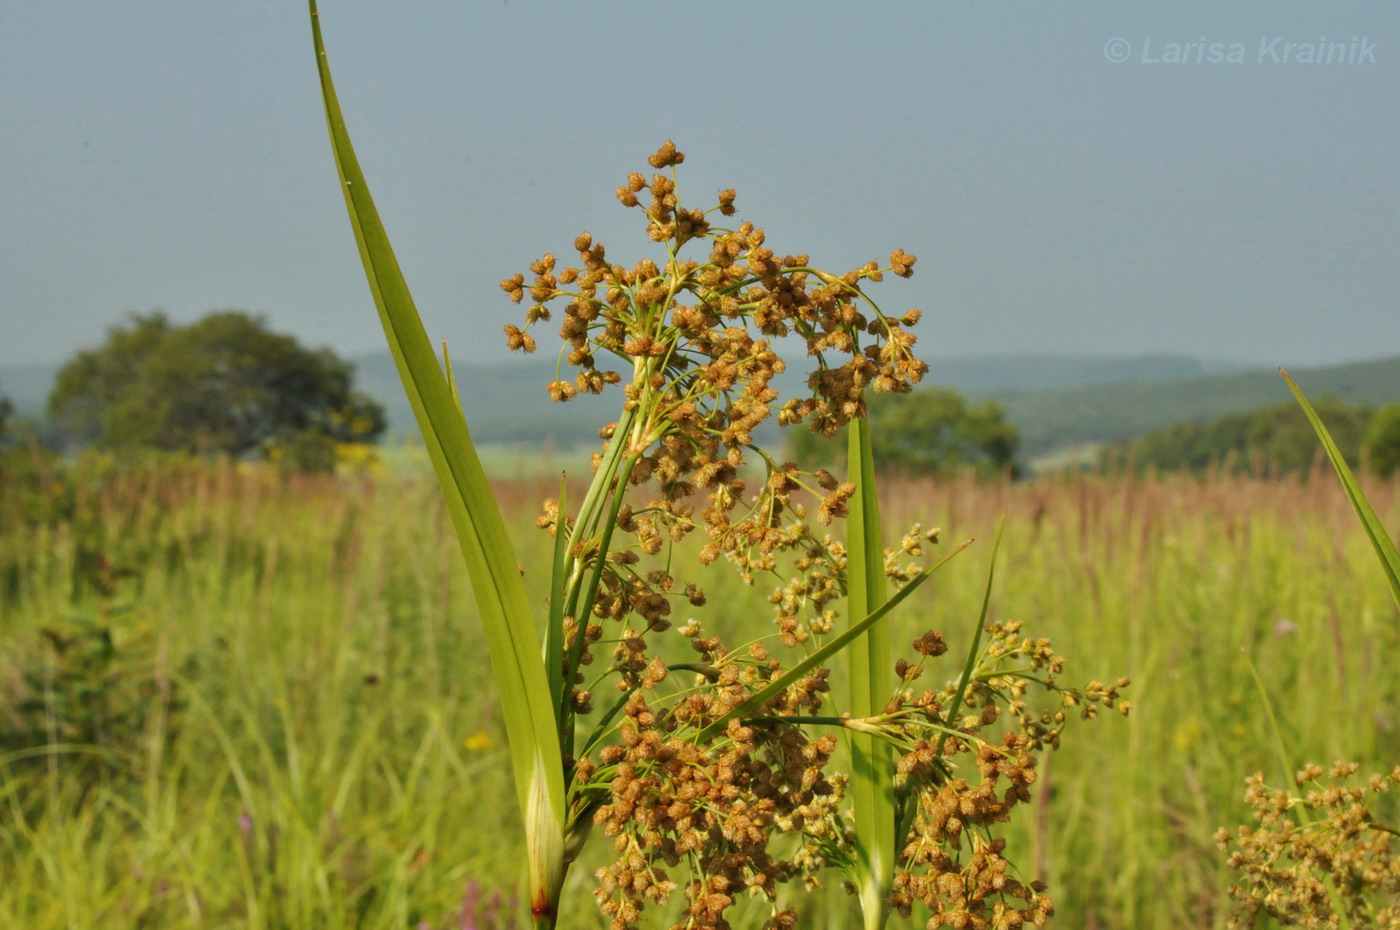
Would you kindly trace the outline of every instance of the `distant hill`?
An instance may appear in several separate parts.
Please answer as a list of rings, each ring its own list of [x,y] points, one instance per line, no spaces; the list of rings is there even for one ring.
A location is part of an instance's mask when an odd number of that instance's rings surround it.
[[[927,383],[951,386],[974,398],[999,400],[1021,433],[1024,458],[1040,458],[1059,449],[1126,438],[1180,422],[1197,421],[1286,402],[1290,396],[1276,370],[1175,355],[1131,357],[1026,355],[931,360]],[[475,439],[482,443],[551,444],[560,449],[597,441],[597,429],[616,413],[620,395],[614,388],[601,397],[580,397],[564,405],[551,402],[543,386],[555,377],[555,359],[538,355],[497,363],[454,363],[464,408]],[[1400,399],[1400,358],[1292,371],[1310,395],[1373,404]],[[388,351],[356,356],[356,385],[386,406],[390,439],[416,435],[416,427]],[[23,416],[41,415],[59,365],[0,365],[0,395],[10,396]],[[796,365],[776,385],[785,393],[803,389]]]
[[[1069,446],[1130,438],[1177,423],[1202,422],[1231,413],[1244,412],[1288,402],[1293,397],[1275,368],[1151,383],[1125,380],[1116,383],[1085,385],[1067,389],[1040,391],[988,391],[981,394],[998,400],[1021,433],[1023,454],[1030,458]],[[1312,398],[1331,396],[1350,403],[1377,404],[1400,400],[1400,357],[1289,371]]]
[[[1150,355],[1131,357],[1112,357],[1081,355],[1025,355],[1021,356],[987,356],[929,360],[931,382],[952,387],[965,394],[999,395],[1007,392],[1068,389],[1090,385],[1126,382],[1160,382],[1245,371],[1255,367],[1243,362],[1201,359],[1179,355]]]
[[[561,446],[596,440],[596,429],[617,412],[616,397],[581,397],[562,405],[550,402],[543,386],[556,376],[553,359],[535,356],[490,365],[453,362],[459,385],[463,388],[463,405],[475,439],[485,442],[538,442],[548,439]],[[999,397],[1010,392],[1060,390],[1096,384],[1129,381],[1158,383],[1248,369],[1245,363],[1200,360],[1189,356],[1162,355],[1126,357],[1028,355],[931,359],[927,382],[951,386],[963,393]],[[358,386],[387,406],[391,434],[411,434],[414,429],[411,411],[404,397],[388,351],[356,357]],[[775,386],[785,394],[803,390],[803,377],[794,364]]]

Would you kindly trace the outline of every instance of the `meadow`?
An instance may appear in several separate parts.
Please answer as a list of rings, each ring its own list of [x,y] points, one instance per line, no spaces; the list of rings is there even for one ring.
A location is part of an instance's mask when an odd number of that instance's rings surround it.
[[[431,474],[314,476],[225,464],[116,469],[0,492],[0,872],[0,926],[34,928],[502,928],[524,926],[519,816],[485,652],[455,537]],[[1016,862],[1050,883],[1060,928],[1224,927],[1229,874],[1211,836],[1219,826],[1244,822],[1243,778],[1278,766],[1264,692],[1292,763],[1352,758],[1366,770],[1389,771],[1400,746],[1400,681],[1394,673],[1400,627],[1377,565],[1344,495],[1327,473],[1311,479],[1066,476],[1024,482],[886,481],[881,488],[888,535],[915,521],[942,528],[943,546],[978,538],[891,617],[897,643],[939,628],[953,647],[933,677],[951,679],[979,610],[997,519],[1007,517],[989,618],[1022,621],[1030,634],[1052,637],[1074,681],[1130,675],[1133,715],[1074,724],[1041,772],[1033,810],[1010,830]],[[495,487],[533,595],[547,595],[550,542],[532,523],[555,482],[498,482]],[[766,587],[747,588],[720,562],[706,571],[709,606],[690,609],[714,629],[754,639],[773,633]],[[564,888],[561,926],[605,927],[590,896],[590,852]],[[834,875],[823,891],[825,920],[804,916],[803,927],[859,927],[855,904]],[[1368,484],[1372,502],[1388,526],[1400,525],[1400,484]]]

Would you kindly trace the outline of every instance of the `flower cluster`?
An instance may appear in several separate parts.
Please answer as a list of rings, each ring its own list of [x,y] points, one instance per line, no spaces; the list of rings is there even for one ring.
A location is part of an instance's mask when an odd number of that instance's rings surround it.
[[[1042,924],[1053,909],[1042,885],[1014,879],[994,827],[1030,798],[1038,752],[1055,748],[1068,717],[1128,706],[1119,693],[1128,681],[1071,690],[1056,683],[1064,663],[1046,640],[1025,637],[1018,623],[990,624],[970,665],[957,663],[950,684],[920,691],[913,685],[948,648],[938,631],[913,641],[914,660],[896,663],[888,702],[878,715],[854,718],[831,704],[828,669],[798,662],[836,628],[837,602],[847,596],[847,548],[817,528],[847,515],[856,487],[820,469],[809,473],[764,451],[754,437],[769,419],[829,435],[866,412],[866,391],[908,393],[927,368],[911,354],[918,311],[889,317],[864,290],[887,273],[909,278],[916,259],[901,250],[840,275],[814,268],[807,255],[777,255],[753,224],[720,225],[735,212],[735,191],[723,190],[708,211],[681,202],[672,170],[685,158],[669,141],[649,159],[654,175],[631,174],[617,199],[644,214],[646,234],[666,254],[625,267],[608,261],[604,247],[585,232],[573,244],[579,261],[565,267],[550,253],[500,285],[514,301],[530,300],[523,325],[505,328],[511,349],[536,351],[535,327],[560,313],[561,372],[547,389],[558,402],[621,385],[621,415],[602,429],[589,489],[574,513],[549,500],[537,524],[556,537],[552,617],[561,633],[549,658],[563,661],[559,713],[568,779],[571,838],[595,827],[612,840],[615,859],[597,873],[596,897],[613,930],[634,930],[646,911],[682,894],[687,904],[673,930],[729,927],[725,916],[740,894],[764,898],[772,908],[765,930],[787,930],[798,923],[776,893],[784,882],[818,883],[822,868],[850,870],[857,859],[844,773],[828,772],[842,730],[899,747],[893,777],[900,861],[887,905],[907,914],[919,902],[948,927],[1000,928]],[[734,650],[692,618],[678,628],[691,650],[681,661],[663,659],[648,638],[670,628],[676,604],[704,605],[705,591],[677,578],[673,547],[694,533],[701,565],[725,558],[750,585],[759,576],[777,576],[770,600],[786,664],[759,641]],[[939,530],[915,526],[884,557],[884,574],[895,587],[911,583]],[[806,395],[781,401],[774,381],[786,368],[772,340],[800,338],[814,364]],[[593,711],[594,688],[610,678],[618,692],[575,754],[576,718]],[[589,685],[583,674],[600,646],[611,650],[606,666]],[[1054,695],[1054,706],[1040,707],[1029,695],[1033,688]]]
[[[1374,819],[1372,807],[1395,786],[1400,786],[1400,768],[1359,780],[1356,763],[1338,762],[1325,773],[1322,767],[1311,763],[1294,777],[1300,792],[1269,788],[1259,772],[1248,779],[1245,797],[1257,827],[1241,826],[1234,836],[1223,828],[1215,835],[1220,847],[1229,851],[1227,863],[1241,878],[1229,891],[1237,907],[1228,924],[1232,928],[1252,928],[1264,915],[1284,926],[1330,929],[1344,925],[1400,929],[1400,852],[1393,843],[1398,830]]]
[[[685,861],[691,872],[683,890],[689,906],[676,928],[725,928],[724,914],[741,892],[774,898],[777,886],[797,873],[797,865],[774,855],[769,840],[778,833],[802,830],[807,821],[822,819],[839,792],[823,771],[838,743],[831,734],[813,738],[784,718],[820,708],[827,685],[825,668],[806,676],[761,709],[763,723],[729,720],[722,737],[702,744],[694,735],[732,711],[779,672],[780,664],[755,643],[741,656],[731,656],[717,639],[696,637],[703,664],[695,666],[698,683],[665,700],[651,693],[668,677],[668,670],[657,661],[626,700],[617,743],[578,763],[579,792],[602,795],[593,819],[614,842],[616,861],[599,871],[596,895],[614,930],[633,927],[648,904],[664,904],[679,887],[667,871]],[[792,926],[795,915],[774,907],[773,927]]]
[[[671,930],[727,927],[723,916],[741,892],[775,901],[778,885],[798,878],[813,886],[821,869],[849,866],[855,855],[843,805],[846,776],[826,771],[837,743],[830,733],[814,738],[808,731],[821,726],[877,735],[899,747],[895,781],[904,833],[890,905],[907,916],[916,901],[931,910],[937,926],[994,929],[1044,925],[1054,908],[1043,883],[1016,880],[995,827],[1031,798],[1038,752],[1054,747],[1067,720],[1065,709],[1114,708],[1126,715],[1131,705],[1120,697],[1127,680],[1075,689],[1055,681],[1065,662],[1045,640],[1023,638],[1016,623],[989,624],[970,677],[921,692],[909,687],[948,648],[940,633],[930,630],[911,643],[917,661],[900,660],[895,670],[904,683],[877,717],[818,716],[827,705],[828,671],[819,668],[743,719],[730,719],[721,738],[702,744],[696,735],[734,710],[783,670],[758,643],[735,655],[692,623],[688,631],[701,661],[672,667],[693,675],[676,675],[655,659],[624,703],[618,742],[578,762],[579,793],[598,797],[593,820],[614,842],[615,862],[599,871],[597,896],[614,930],[632,930],[648,905],[663,905],[680,888],[669,871],[685,861],[691,868],[683,890],[689,907]],[[1033,710],[1027,686],[1055,695],[1054,709]],[[791,926],[795,916],[773,904],[772,928]],[[785,858],[774,851],[772,840],[783,833],[796,837]],[[662,681],[689,678],[669,697],[655,693]]]
[[[747,222],[729,228],[711,221],[736,213],[734,190],[722,191],[709,211],[687,207],[680,201],[673,170],[685,157],[669,140],[649,160],[655,174],[632,173],[616,193],[623,205],[643,212],[648,239],[664,246],[664,257],[643,259],[628,267],[608,261],[604,246],[585,231],[573,243],[578,262],[567,266],[548,253],[500,285],[516,303],[530,299],[524,326],[505,327],[510,349],[535,352],[534,328],[560,314],[561,362],[577,372],[547,385],[557,402],[622,384],[622,416],[600,430],[604,446],[594,457],[594,469],[616,474],[618,500],[624,487],[650,484],[654,492],[646,504],[621,502],[611,522],[596,514],[580,528],[560,516],[557,501],[547,501],[538,525],[556,533],[562,518],[578,573],[597,568],[600,593],[590,608],[596,619],[642,619],[641,628],[623,635],[614,655],[621,690],[636,685],[645,633],[665,629],[677,598],[702,603],[705,593],[694,586],[679,586],[669,571],[642,572],[633,566],[699,529],[707,537],[697,556],[703,565],[724,556],[750,584],[756,575],[774,573],[785,554],[795,569],[772,598],[782,642],[792,647],[831,627],[845,559],[838,543],[817,535],[806,519],[809,498],[822,525],[845,515],[855,486],[821,470],[808,474],[755,445],[755,431],[770,418],[786,426],[804,422],[827,436],[866,412],[866,391],[908,393],[928,368],[912,354],[919,311],[888,317],[867,295],[864,287],[889,273],[910,278],[917,258],[896,249],[885,267],[873,261],[839,275],[811,266],[807,255],[779,255],[767,246],[764,231]],[[799,336],[817,369],[808,380],[809,395],[780,403],[773,379],[786,369],[771,340]],[[586,664],[601,628],[571,619],[569,661]],[[764,469],[759,481],[744,469],[751,458]],[[574,707],[589,707],[589,695],[577,693]],[[703,244],[709,255],[684,256]]]
[[[1023,883],[1011,876],[1003,839],[991,835],[992,826],[1009,820],[1015,807],[1029,801],[1036,776],[1036,752],[1057,746],[1067,718],[1064,708],[1077,707],[1082,717],[1093,718],[1098,707],[1111,707],[1126,715],[1132,706],[1119,695],[1130,683],[1124,678],[1109,687],[1097,681],[1082,689],[1064,687],[1055,680],[1065,664],[1047,640],[1022,637],[1019,622],[992,623],[971,674],[936,691],[901,690],[881,718],[887,736],[903,748],[896,767],[896,784],[905,795],[906,815],[912,824],[904,844],[891,903],[906,917],[917,900],[934,914],[929,925],[985,930],[1044,925],[1054,908],[1042,882]],[[918,662],[898,661],[895,671],[906,684],[922,676],[927,660],[947,651],[940,634],[932,630],[912,643]],[[1054,709],[1035,709],[1027,696],[1031,687],[1059,695]],[[985,732],[1009,724],[998,738]]]

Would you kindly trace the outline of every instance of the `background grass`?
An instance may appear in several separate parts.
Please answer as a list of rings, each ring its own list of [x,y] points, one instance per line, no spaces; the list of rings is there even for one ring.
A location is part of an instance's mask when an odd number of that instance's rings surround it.
[[[0,927],[503,928],[523,876],[517,813],[482,644],[453,536],[431,480],[408,469],[380,477],[307,477],[228,465],[112,470],[30,495],[0,493],[0,872]],[[980,543],[936,575],[894,619],[897,653],[923,628],[943,629],[958,656],[977,614],[993,529],[1003,509],[1008,520],[990,616],[1023,621],[1031,635],[1049,635],[1069,661],[1067,682],[1131,675],[1134,716],[1074,726],[1042,774],[1035,806],[1011,831],[1019,863],[1050,881],[1061,928],[1223,927],[1225,873],[1210,834],[1245,817],[1242,778],[1257,769],[1273,773],[1273,738],[1241,651],[1253,657],[1274,701],[1293,761],[1351,758],[1374,770],[1393,768],[1400,739],[1400,684],[1393,672],[1400,625],[1368,545],[1330,474],[1316,480],[1059,478],[1014,485],[963,482],[886,484],[883,497],[887,534],[914,520],[942,527],[947,544],[975,535]],[[720,564],[705,573],[707,624],[744,639],[771,631],[765,588],[748,589]],[[549,541],[532,525],[538,501],[556,490],[545,480],[497,486],[533,592],[545,591]],[[562,920],[568,927],[603,927],[589,898],[588,862],[569,875]],[[802,926],[855,927],[854,902],[833,886]],[[1386,525],[1400,526],[1400,492],[1394,482],[1366,489]]]

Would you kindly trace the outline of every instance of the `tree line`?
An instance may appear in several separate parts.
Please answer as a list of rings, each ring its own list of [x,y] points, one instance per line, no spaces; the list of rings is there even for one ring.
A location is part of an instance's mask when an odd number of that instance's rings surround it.
[[[61,368],[47,406],[46,441],[63,452],[88,447],[117,451],[144,449],[277,460],[299,468],[323,469],[335,465],[337,448],[378,442],[387,423],[381,404],[353,388],[354,365],[327,349],[307,349],[293,337],[270,331],[263,317],[232,310],[215,312],[189,325],[177,325],[161,312],[134,315],[109,329],[104,344],[78,353]],[[986,477],[1021,474],[1019,431],[997,402],[971,402],[950,387],[927,387],[905,395],[874,395],[869,405],[876,460],[885,471],[912,476],[970,472]],[[1285,474],[1311,469],[1318,452],[1313,432],[1292,402],[1197,423],[1183,423],[1104,446],[1100,467],[1200,471],[1215,468]],[[1373,408],[1322,398],[1316,405],[1349,461],[1386,477],[1400,469],[1400,402]],[[792,457],[844,467],[845,444],[798,428],[787,435]],[[13,445],[16,431],[14,405],[0,396],[0,446]]]
[[[1310,471],[1320,454],[1314,431],[1297,404],[1290,402],[1258,410],[1231,414],[1201,423],[1181,423],[1108,446],[1101,452],[1101,465],[1112,468],[1128,464],[1137,469],[1202,472],[1212,469],[1279,475]],[[1349,463],[1386,478],[1400,470],[1400,402],[1374,407],[1344,403],[1334,398],[1323,398],[1313,403]]]

